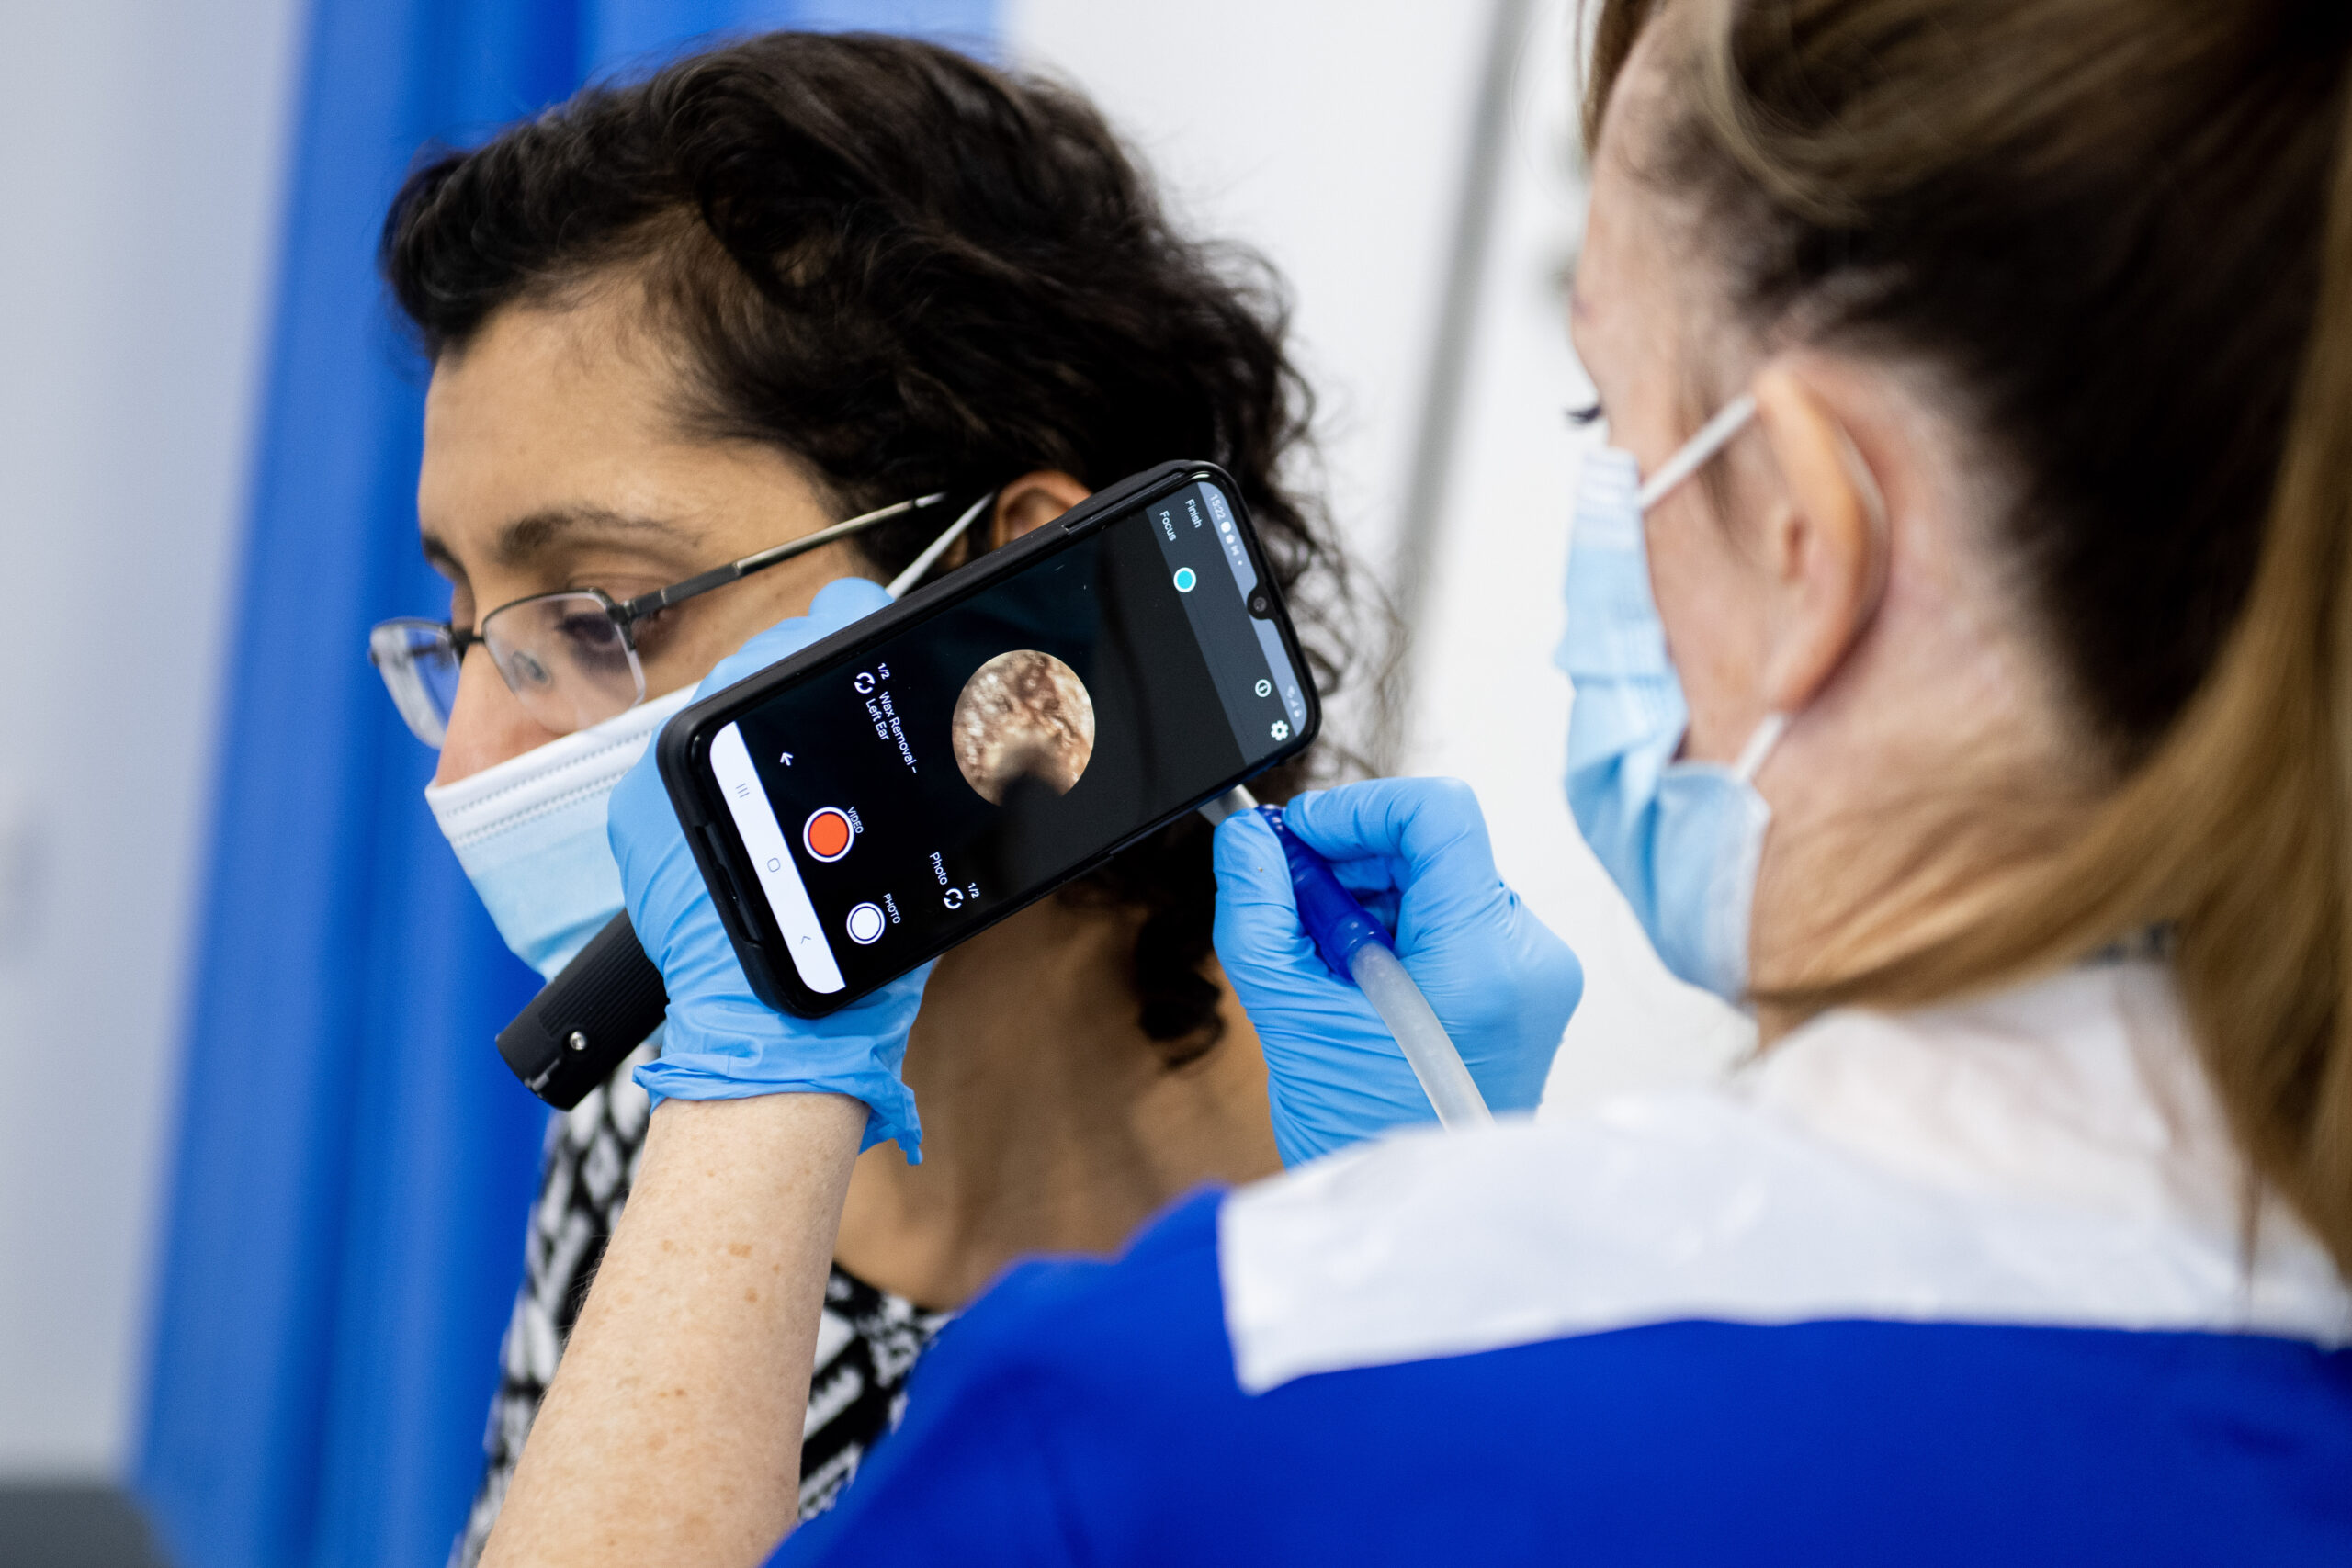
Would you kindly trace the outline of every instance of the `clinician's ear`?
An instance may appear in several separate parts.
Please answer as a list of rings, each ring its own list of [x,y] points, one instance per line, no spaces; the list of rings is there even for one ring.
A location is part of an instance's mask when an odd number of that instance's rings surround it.
[[[1874,614],[1886,575],[1889,544],[1885,508],[1878,484],[1828,400],[1792,367],[1776,363],[1760,373],[1754,385],[1759,426],[1770,446],[1782,491],[1768,518],[1762,540],[1774,589],[1760,694],[1770,711],[1792,714],[1806,705],[1853,646]]]
[[[997,496],[990,529],[991,547],[1001,547],[1035,529],[1055,520],[1091,495],[1089,488],[1069,474],[1057,470],[1040,470],[1025,474],[1003,486]]]

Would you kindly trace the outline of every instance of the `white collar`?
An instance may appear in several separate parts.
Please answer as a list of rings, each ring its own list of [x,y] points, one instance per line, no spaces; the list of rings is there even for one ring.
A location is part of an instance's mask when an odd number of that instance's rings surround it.
[[[1847,1319],[2215,1330],[2352,1343],[2352,1298],[2324,1249],[2276,1201],[2260,1204],[2250,1251],[2244,1219],[2249,1182],[2181,1026],[2179,1008],[2162,965],[2138,961],[2082,969],[1974,1004],[1894,1015],[1844,1010],[1813,1021],[1717,1089],[1614,1100],[1584,1115],[1464,1136],[1417,1132],[1316,1163],[1229,1196],[1219,1217],[1220,1273],[1238,1382],[1253,1393],[1315,1372],[1480,1351],[1608,1329],[1688,1319],[1767,1324]]]

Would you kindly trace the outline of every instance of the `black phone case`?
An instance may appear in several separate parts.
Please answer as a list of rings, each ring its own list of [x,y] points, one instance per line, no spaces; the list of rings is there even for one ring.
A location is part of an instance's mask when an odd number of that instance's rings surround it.
[[[1322,713],[1308,664],[1238,488],[1220,467],[1203,461],[1177,460],[1144,471],[1098,492],[1060,518],[968,564],[756,674],[682,710],[662,728],[656,746],[659,767],[702,875],[755,994],[770,1007],[802,1017],[822,1017],[865,997],[888,981],[826,996],[808,990],[783,950],[782,937],[706,764],[707,744],[716,732],[820,664],[892,637],[941,606],[1011,576],[1108,523],[1197,480],[1215,481],[1225,493],[1271,608],[1270,615],[1297,671],[1307,712],[1301,728],[1272,755],[1180,808],[1151,820],[1059,878],[1009,900],[956,939],[920,953],[896,973],[901,975],[1105,863],[1116,853],[1244,782],[1301,753],[1319,734]]]

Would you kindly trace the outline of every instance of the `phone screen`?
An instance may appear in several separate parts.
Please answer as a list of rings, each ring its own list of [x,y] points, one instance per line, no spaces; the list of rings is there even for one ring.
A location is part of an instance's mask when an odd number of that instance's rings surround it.
[[[1227,494],[1200,479],[1113,520],[876,642],[805,672],[711,736],[707,763],[801,983],[820,996],[864,992],[947,946],[1146,829],[1292,750],[1308,724],[1309,697],[1276,621],[1254,564]]]

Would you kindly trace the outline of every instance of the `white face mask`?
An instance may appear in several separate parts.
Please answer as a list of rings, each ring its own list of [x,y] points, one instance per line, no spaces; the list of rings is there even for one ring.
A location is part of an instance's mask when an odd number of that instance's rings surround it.
[[[620,878],[606,839],[609,795],[662,725],[694,699],[694,686],[646,701],[603,723],[568,735],[450,784],[429,786],[424,793],[428,806],[509,948],[545,978],[552,978],[624,905]]]

